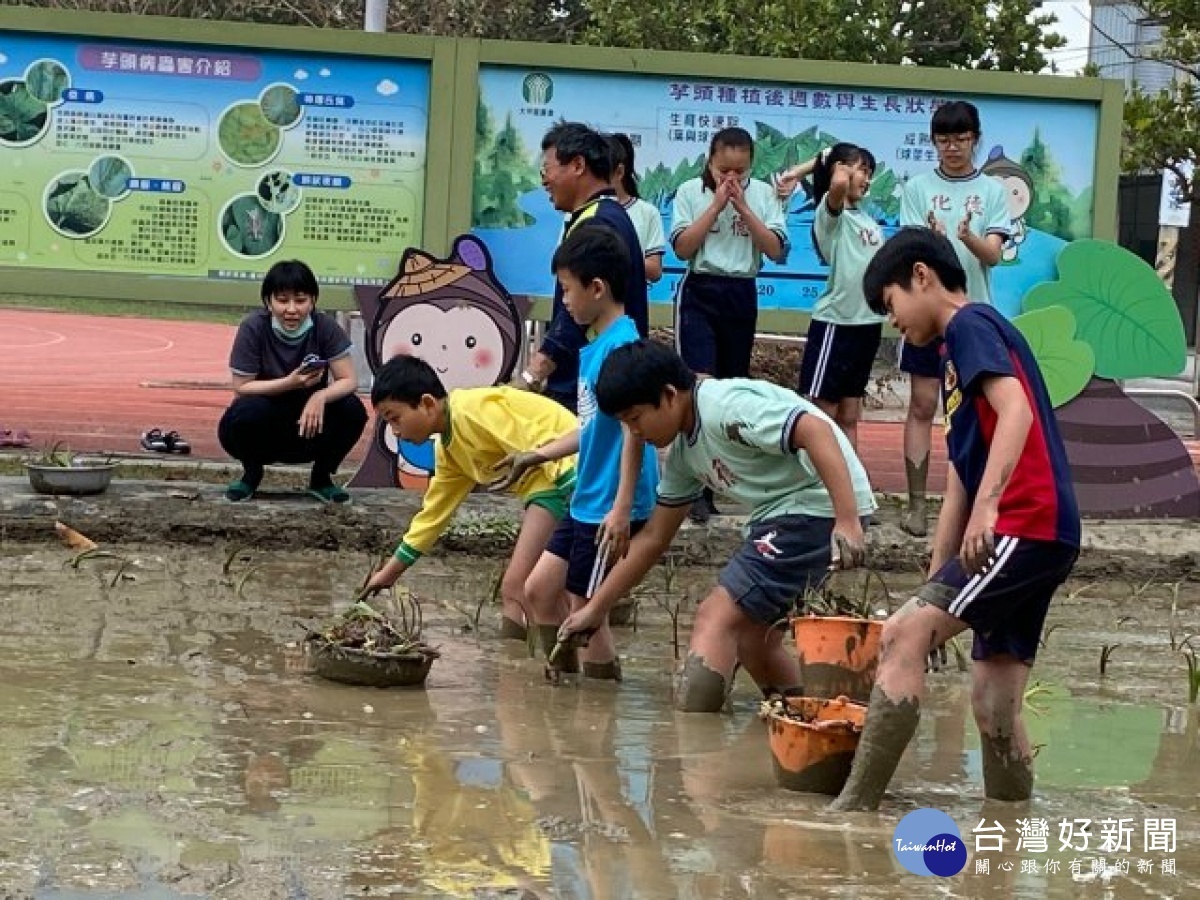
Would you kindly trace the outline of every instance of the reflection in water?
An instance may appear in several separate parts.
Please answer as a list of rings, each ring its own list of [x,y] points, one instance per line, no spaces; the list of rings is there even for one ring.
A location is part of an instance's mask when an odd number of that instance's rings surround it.
[[[654,604],[646,604],[637,633],[621,632],[627,682],[547,686],[540,665],[521,649],[462,633],[490,573],[456,571],[431,561],[412,586],[437,599],[428,601],[429,638],[443,650],[425,691],[371,691],[313,680],[296,648],[304,621],[334,609],[361,578],[358,562],[311,554],[272,556],[240,595],[221,574],[222,553],[136,566],[133,579],[115,579],[113,567],[61,571],[62,554],[48,552],[2,560],[0,647],[5,652],[0,711],[0,897],[317,898],[351,896],[578,898],[580,900],[861,896],[884,898],[930,895],[931,886],[903,872],[888,851],[897,819],[923,805],[947,810],[972,846],[971,829],[982,819],[1005,823],[1011,840],[1017,817],[1045,816],[1053,825],[1050,853],[1064,864],[1060,874],[1028,871],[1013,839],[1002,853],[975,854],[962,875],[935,885],[947,897],[1186,897],[1200,887],[1198,718],[1193,708],[1162,708],[1106,695],[1107,688],[1080,682],[1068,628],[1057,633],[1036,673],[1049,690],[1028,719],[1034,742],[1042,744],[1036,798],[1030,805],[984,804],[968,682],[958,671],[933,676],[918,737],[905,756],[883,813],[837,818],[826,811],[827,800],[777,789],[752,690],[736,690],[733,715],[683,715],[672,710],[670,628]],[[1057,820],[1173,817],[1178,823],[1177,875],[1135,871],[1083,888],[1071,879],[1068,853],[1057,853]],[[1158,671],[1123,688],[1149,697]],[[975,874],[975,859],[987,856],[991,871]]]

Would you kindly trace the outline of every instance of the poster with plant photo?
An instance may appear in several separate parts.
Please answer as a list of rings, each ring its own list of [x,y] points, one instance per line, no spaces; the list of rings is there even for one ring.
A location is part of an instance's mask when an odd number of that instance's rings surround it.
[[[276,260],[304,258],[326,283],[385,284],[404,248],[421,240],[429,84],[427,62],[0,32],[0,166],[6,174],[0,189],[0,265],[8,266],[257,281]]]

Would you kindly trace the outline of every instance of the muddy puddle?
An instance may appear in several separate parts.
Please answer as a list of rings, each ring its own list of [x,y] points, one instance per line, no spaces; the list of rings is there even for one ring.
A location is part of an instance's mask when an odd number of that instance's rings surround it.
[[[984,803],[966,677],[954,666],[933,676],[921,726],[880,813],[840,817],[825,812],[826,799],[777,790],[753,686],[739,681],[730,715],[681,715],[672,712],[673,630],[663,595],[644,595],[636,629],[619,629],[625,684],[548,685],[523,646],[494,638],[495,607],[477,610],[497,571],[497,561],[423,561],[407,582],[425,597],[426,638],[443,649],[424,691],[382,691],[325,684],[306,674],[297,648],[301,627],[337,610],[363,577],[365,556],[265,552],[223,574],[224,549],[118,549],[130,562],[103,558],[64,569],[69,552],[8,545],[0,560],[0,898],[229,898],[478,897],[628,900],[635,898],[1190,897],[1200,890],[1200,710],[1188,704],[1186,659],[1169,647],[1200,627],[1195,597],[1181,595],[1172,627],[1168,585],[1089,584],[1053,608],[1028,722],[1038,752],[1036,798],[1026,805]],[[897,820],[918,807],[938,807],[954,817],[972,854],[963,873],[943,881],[906,874],[888,852]],[[1017,848],[1018,819],[1047,821],[1047,849]],[[684,572],[671,590],[677,596],[708,573]],[[1077,819],[1091,819],[1086,850]],[[1064,820],[1075,849],[1061,849]],[[678,623],[685,638],[691,615],[685,607]],[[1105,832],[1119,849],[1100,849]]]

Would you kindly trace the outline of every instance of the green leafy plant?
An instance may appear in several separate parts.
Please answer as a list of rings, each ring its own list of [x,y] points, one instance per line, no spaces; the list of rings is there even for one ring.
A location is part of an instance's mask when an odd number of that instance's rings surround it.
[[[0,142],[15,143],[25,143],[38,137],[46,127],[49,115],[49,106],[32,95],[23,82],[15,80],[0,83]]]
[[[115,199],[124,195],[128,189],[128,181],[133,173],[132,169],[126,161],[118,157],[112,156],[105,156],[95,160],[89,169],[88,180],[94,191],[105,198]]]
[[[107,221],[111,208],[111,202],[93,189],[86,174],[79,172],[64,174],[51,184],[45,198],[45,213],[48,219],[57,229],[71,237],[87,237],[99,231]]]
[[[1049,393],[1052,405],[1058,407],[1079,395],[1087,385],[1095,370],[1095,355],[1090,345],[1075,338],[1076,324],[1074,315],[1067,307],[1053,306],[1020,315],[1012,320],[1012,324],[1018,328],[1026,339],[1037,361]]]
[[[281,128],[286,128],[295,124],[301,117],[303,110],[299,102],[298,95],[294,89],[287,85],[274,85],[266,90],[260,100],[260,105],[263,116],[267,122]]]
[[[1177,375],[1186,363],[1186,344],[1182,323],[1175,302],[1154,269],[1131,252],[1109,242],[1087,239],[1070,243],[1057,258],[1058,280],[1035,286],[1024,298],[1022,310],[1027,313],[1060,305],[1072,313],[1077,323],[1077,337],[1091,346],[1095,356],[1095,375],[1110,379]]]
[[[246,166],[260,165],[272,158],[277,151],[281,142],[281,135],[278,127],[267,119],[260,105],[254,102],[243,102],[230,107],[221,117],[218,127],[218,143],[225,156],[236,164]]]
[[[267,255],[277,247],[283,237],[283,220],[281,216],[266,209],[256,195],[247,194],[234,199],[226,208],[221,220],[221,232],[225,243],[233,252],[252,257]]]
[[[60,63],[54,60],[42,60],[31,66],[27,73],[25,84],[30,95],[46,104],[56,103],[62,100],[63,91],[70,86],[70,77],[66,68]]]
[[[58,441],[44,448],[33,461],[36,465],[68,468],[73,465],[73,457],[69,447],[64,441]]]

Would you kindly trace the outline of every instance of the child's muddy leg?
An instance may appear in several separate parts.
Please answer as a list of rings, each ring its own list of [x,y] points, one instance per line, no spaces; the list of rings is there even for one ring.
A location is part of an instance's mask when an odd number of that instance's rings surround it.
[[[747,620],[725,588],[716,586],[699,606],[697,610],[687,657],[679,684],[676,701],[679,709],[686,712],[718,712],[724,707],[738,660],[738,643],[739,629],[745,626]]]
[[[1001,655],[975,661],[973,671],[972,708],[980,734],[985,792],[986,798],[1005,801],[1022,801],[1031,798],[1033,782],[1032,755],[1021,715],[1021,709],[1030,667],[1014,657]]]

